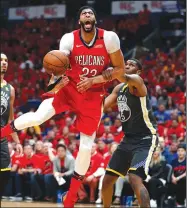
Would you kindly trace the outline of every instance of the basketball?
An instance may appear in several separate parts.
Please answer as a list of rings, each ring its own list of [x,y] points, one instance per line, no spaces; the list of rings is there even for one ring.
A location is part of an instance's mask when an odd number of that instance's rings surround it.
[[[67,69],[69,66],[69,58],[62,52],[58,50],[52,50],[45,55],[43,59],[43,66],[48,74],[54,74],[56,76],[64,74]]]

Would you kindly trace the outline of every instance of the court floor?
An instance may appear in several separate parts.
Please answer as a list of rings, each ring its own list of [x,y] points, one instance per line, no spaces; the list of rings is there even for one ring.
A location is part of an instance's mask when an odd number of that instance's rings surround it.
[[[14,208],[21,207],[37,207],[35,208],[40,207],[64,207],[62,206],[64,205],[55,203],[43,202],[15,202],[5,201],[1,201],[1,205],[0,207],[16,207]],[[87,207],[100,208],[103,206],[101,205],[85,204],[76,204],[75,208],[76,207],[84,207],[82,208]],[[114,205],[111,207],[121,207],[119,206],[114,206]]]

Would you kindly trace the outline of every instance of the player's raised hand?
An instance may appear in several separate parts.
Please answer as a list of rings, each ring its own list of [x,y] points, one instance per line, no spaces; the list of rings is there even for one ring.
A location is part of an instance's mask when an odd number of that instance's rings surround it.
[[[86,91],[88,89],[93,85],[93,80],[94,79],[85,77],[81,77],[80,76],[81,80],[78,84],[77,82],[77,88],[78,92],[82,93]]]

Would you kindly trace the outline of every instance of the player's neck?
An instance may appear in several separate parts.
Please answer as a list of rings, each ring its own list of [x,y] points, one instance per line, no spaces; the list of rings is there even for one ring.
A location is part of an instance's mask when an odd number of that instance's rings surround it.
[[[85,43],[89,44],[93,39],[95,35],[96,31],[96,27],[94,27],[93,31],[89,33],[86,33],[81,27],[81,36]]]
[[[3,73],[2,75],[1,73],[1,84],[5,82],[4,77]]]

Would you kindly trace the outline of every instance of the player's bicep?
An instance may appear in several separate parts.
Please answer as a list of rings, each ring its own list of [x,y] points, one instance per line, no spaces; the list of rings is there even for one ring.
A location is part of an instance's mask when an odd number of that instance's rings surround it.
[[[125,64],[123,55],[121,49],[117,50],[116,52],[109,54],[111,63],[113,67],[119,67],[123,69],[125,68]]]
[[[147,95],[147,89],[145,85],[143,79],[138,75],[134,74],[132,75],[125,75],[130,78],[129,79],[128,84],[129,88],[133,89],[131,88],[136,88],[138,96],[143,97]]]
[[[138,92],[138,94],[142,97],[143,97],[147,95],[147,89],[144,83],[137,88]]]
[[[74,38],[73,33],[68,33],[64,35],[63,35],[60,41],[59,50],[63,52],[68,56],[69,56],[72,50],[73,46]]]

